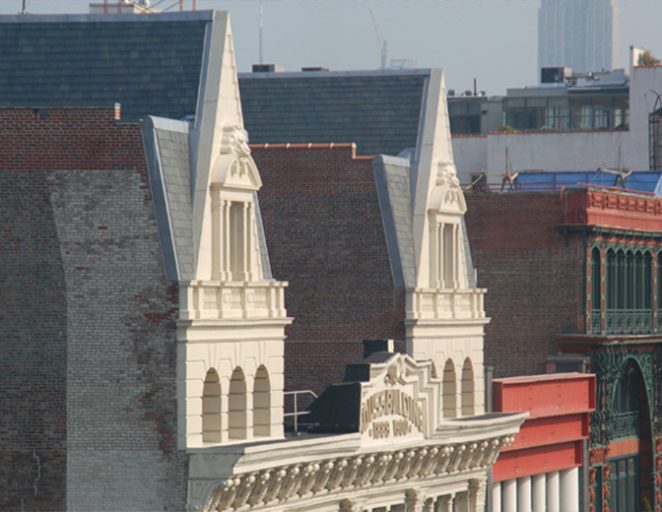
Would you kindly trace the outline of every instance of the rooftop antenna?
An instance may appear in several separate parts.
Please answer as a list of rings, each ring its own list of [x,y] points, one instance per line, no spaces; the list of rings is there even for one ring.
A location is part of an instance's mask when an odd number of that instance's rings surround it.
[[[27,0],[22,0],[22,4],[21,15],[26,15],[27,13],[26,6]]]
[[[264,1],[260,0],[259,5],[259,64],[263,64],[263,22],[264,18],[263,11],[263,2]]]
[[[387,48],[387,42],[383,38],[373,11],[370,7],[369,11],[371,18],[377,41],[380,47],[381,61],[381,69],[385,70],[387,66],[388,55]]]

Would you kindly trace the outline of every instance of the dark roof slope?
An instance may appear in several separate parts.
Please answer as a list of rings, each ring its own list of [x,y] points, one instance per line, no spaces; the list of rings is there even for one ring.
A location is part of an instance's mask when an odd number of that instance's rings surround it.
[[[123,120],[134,121],[147,114],[178,118],[195,113],[206,26],[214,16],[210,10],[191,13],[172,13],[149,15],[11,16],[0,16],[0,106],[109,106],[116,102],[121,103]]]
[[[355,142],[359,155],[383,154],[397,155],[405,148],[416,146],[421,108],[429,70],[409,70],[407,71],[345,72],[261,73],[240,74],[239,78],[245,125],[252,143],[302,143]]]

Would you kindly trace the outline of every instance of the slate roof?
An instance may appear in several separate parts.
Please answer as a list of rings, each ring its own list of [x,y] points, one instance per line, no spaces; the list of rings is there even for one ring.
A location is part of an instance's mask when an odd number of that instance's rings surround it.
[[[411,181],[410,163],[409,159],[380,155],[373,159],[373,168],[376,186],[392,272],[396,286],[403,286],[407,288],[416,288],[416,264],[412,218]],[[469,239],[464,216],[461,221],[466,259],[467,281],[470,287],[476,287],[476,279],[469,244]]]
[[[416,266],[413,237],[410,179],[410,164],[408,160],[380,155],[373,160],[373,168],[382,218],[393,275],[396,286],[411,288],[416,286]]]
[[[306,143],[353,142],[357,144],[357,152],[364,155],[383,154],[397,155],[404,149],[416,146],[420,116],[429,70],[405,70],[401,71],[262,73],[244,73],[239,76],[244,122],[252,143]]]
[[[193,237],[193,218],[189,140],[189,122],[148,116],[142,122],[142,132],[148,170],[150,187],[153,197],[157,224],[167,278],[174,281],[192,279],[195,271],[194,242]],[[257,193],[254,193],[254,203],[256,207],[256,223],[259,249],[264,279],[273,279]]]
[[[213,18],[213,11],[142,15],[0,16],[0,106],[37,106],[42,107],[109,106],[117,102],[121,103],[123,121],[134,121],[148,114],[178,119],[195,113],[206,26]]]

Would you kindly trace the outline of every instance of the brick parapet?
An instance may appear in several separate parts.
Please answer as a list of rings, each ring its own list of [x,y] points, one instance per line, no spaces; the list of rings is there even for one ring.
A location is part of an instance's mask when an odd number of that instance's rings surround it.
[[[286,306],[294,321],[286,330],[286,389],[323,389],[329,384],[342,380],[343,365],[362,360],[362,340],[368,338],[390,338],[404,342],[404,291],[394,286],[378,201],[371,159],[356,158],[353,145],[335,145],[265,146],[253,146],[253,154],[264,184],[259,197],[274,278],[290,282],[286,294]]]
[[[563,212],[560,193],[467,193],[467,227],[474,264],[477,270],[479,287],[488,288],[485,300],[486,314],[492,319],[485,329],[485,364],[495,366],[495,376],[500,377],[544,373],[547,356],[559,353],[556,334],[583,332],[584,270],[584,243],[582,237],[568,235],[562,230]]]
[[[123,123],[115,107],[65,108],[0,108],[0,169],[25,170],[65,170],[78,169],[101,170],[124,169],[145,171],[145,162],[138,123]]]
[[[139,126],[118,121],[114,109],[4,109],[0,109],[0,210],[4,223],[0,233],[0,302],[0,347],[7,356],[0,365],[0,410],[0,509],[9,511],[98,510],[108,507],[149,510],[184,510],[186,501],[187,455],[176,450],[176,359],[175,320],[178,309],[177,285],[165,280],[152,202],[149,193]],[[112,481],[102,494],[98,490]]]

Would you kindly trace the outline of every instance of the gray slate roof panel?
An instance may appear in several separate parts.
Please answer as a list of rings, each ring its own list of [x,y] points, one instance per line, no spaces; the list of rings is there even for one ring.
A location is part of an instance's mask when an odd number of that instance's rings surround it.
[[[406,148],[416,145],[424,87],[428,76],[426,72],[406,73],[349,72],[341,73],[281,74],[275,73],[265,77],[258,74],[240,74],[240,85],[244,122],[252,143],[301,143],[356,142],[358,154],[372,155],[381,153],[395,155]]]
[[[373,160],[373,164],[382,218],[394,280],[398,286],[403,286],[409,288],[416,287],[416,265],[414,249],[409,176],[410,165],[408,160],[380,155]]]
[[[40,106],[44,107],[67,106],[107,106],[117,102],[121,103],[123,121],[133,121],[149,114],[179,119],[195,112],[204,41],[205,29],[211,18],[209,14],[196,16],[180,17],[153,15],[141,17],[133,15],[110,16],[102,19],[92,16],[84,17],[24,17],[24,21],[16,21],[16,16],[0,17],[0,106]]]

